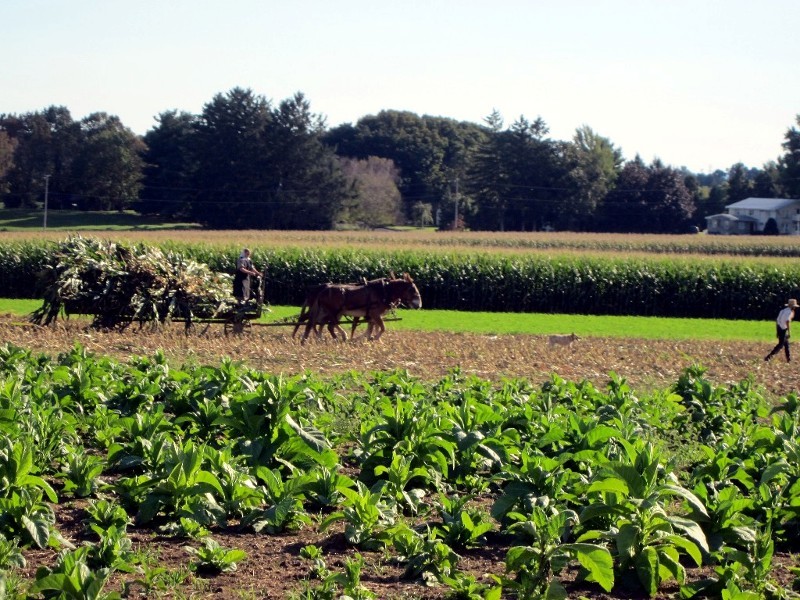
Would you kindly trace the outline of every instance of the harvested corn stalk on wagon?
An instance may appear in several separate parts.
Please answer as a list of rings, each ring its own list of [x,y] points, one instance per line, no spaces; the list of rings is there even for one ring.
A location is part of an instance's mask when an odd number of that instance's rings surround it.
[[[51,324],[60,316],[75,314],[92,315],[92,327],[124,329],[134,322],[160,324],[168,322],[184,322],[188,331],[197,323],[224,323],[226,332],[241,332],[249,321],[260,317],[263,307],[263,277],[253,301],[239,303],[232,295],[232,276],[211,271],[207,265],[185,258],[178,254],[139,244],[132,245],[101,239],[73,236],[57,245],[49,263],[43,266],[39,283],[44,302],[30,317],[32,322],[43,325]]]

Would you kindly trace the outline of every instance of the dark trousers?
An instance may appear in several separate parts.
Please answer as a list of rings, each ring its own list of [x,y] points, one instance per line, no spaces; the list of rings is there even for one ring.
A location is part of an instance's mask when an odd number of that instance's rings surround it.
[[[246,301],[249,299],[251,286],[251,277],[238,271],[234,277],[233,288],[233,296],[242,301]]]
[[[786,359],[788,362],[790,359],[789,334],[787,329],[783,329],[778,325],[776,325],[776,330],[778,342],[771,352],[767,355],[766,359],[768,359],[780,352],[781,348],[783,348],[785,353]]]

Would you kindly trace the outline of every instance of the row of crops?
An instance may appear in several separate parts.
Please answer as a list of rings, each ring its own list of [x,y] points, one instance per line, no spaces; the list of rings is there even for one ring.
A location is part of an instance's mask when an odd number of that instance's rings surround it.
[[[800,264],[793,262],[761,262],[743,259],[675,258],[645,258],[586,256],[549,257],[537,254],[519,255],[485,252],[472,254],[433,252],[417,250],[393,251],[341,249],[253,248],[257,266],[267,268],[267,301],[277,305],[300,305],[308,286],[326,281],[347,282],[405,272],[412,274],[427,308],[478,311],[538,312],[746,319],[770,319],[787,298],[800,295]],[[52,264],[59,248],[68,243],[41,241],[0,241],[0,284],[7,298],[42,298],[42,289],[37,284],[44,265]],[[231,273],[240,248],[196,243],[161,242],[160,249],[209,266],[213,271]],[[147,246],[138,245],[138,252],[148,254]]]
[[[636,253],[717,255],[751,257],[800,257],[800,246],[793,236],[726,236],[704,235],[623,234],[559,232],[498,232],[406,231],[401,233],[378,231],[342,231],[332,232],[272,231],[265,234],[261,244],[282,245],[302,245],[339,244],[381,247],[385,246],[415,248],[430,247],[439,248],[517,251],[559,251]]]
[[[653,597],[668,584],[680,586],[682,597],[786,598],[793,592],[774,578],[775,551],[796,552],[800,519],[800,404],[794,394],[773,409],[750,381],[719,387],[706,380],[701,366],[688,368],[670,389],[639,396],[613,373],[605,389],[553,377],[539,387],[523,379],[494,383],[455,371],[429,384],[402,372],[346,375],[326,382],[311,376],[277,377],[224,360],[217,366],[170,367],[162,354],[120,362],[88,353],[80,345],[54,358],[5,344],[0,352],[0,596],[8,598],[110,598],[122,580],[145,595],[180,583],[133,551],[129,529],[185,540],[191,568],[216,574],[258,557],[218,542],[222,532],[245,531],[265,536],[284,536],[308,527],[329,534],[341,526],[352,551],[342,572],[331,566],[321,546],[308,545],[296,551],[308,562],[307,576],[297,582],[296,598],[375,597],[358,576],[366,558],[389,556],[403,567],[405,579],[443,587],[452,599],[564,598],[575,584],[587,595],[636,587]],[[56,511],[74,499],[85,499],[79,518],[85,534],[69,539],[57,527]],[[488,579],[461,569],[462,557],[490,548],[503,569]],[[38,566],[34,577],[21,576],[34,548],[58,548],[58,559]],[[577,582],[562,579],[569,569],[577,573]]]

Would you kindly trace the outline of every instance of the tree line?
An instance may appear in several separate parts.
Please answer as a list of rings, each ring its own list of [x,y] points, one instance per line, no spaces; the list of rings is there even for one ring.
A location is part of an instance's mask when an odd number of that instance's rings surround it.
[[[624,162],[620,148],[585,125],[577,129],[571,140],[551,140],[545,120],[521,117],[508,126],[495,110],[480,124],[389,109],[330,129],[301,92],[276,104],[249,89],[237,88],[215,95],[199,115],[170,109],[156,116],[156,125],[142,136],[136,135],[116,117],[99,111],[76,122],[66,107],[55,106],[21,115],[0,114],[0,196],[6,208],[34,208],[47,200],[50,209],[133,210],[175,221],[191,220],[212,228],[329,229],[339,226],[435,225],[442,229],[619,231],[624,232],[681,232],[704,225],[704,217],[724,211],[725,205],[750,196],[800,198],[800,129],[789,126],[783,144],[785,154],[757,169],[737,163],[728,170],[701,175],[655,161],[647,165],[639,156]]]

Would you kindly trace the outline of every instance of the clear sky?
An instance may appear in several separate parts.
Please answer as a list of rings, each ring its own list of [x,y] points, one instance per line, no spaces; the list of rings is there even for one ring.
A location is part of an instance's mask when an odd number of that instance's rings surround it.
[[[616,145],[628,160],[639,154],[647,163],[658,157],[666,164],[705,173],[741,162],[755,168],[780,157],[785,134],[800,112],[800,0],[393,0],[1,0],[0,5],[0,113],[24,113],[55,105],[67,106],[76,120],[100,110],[115,115],[140,135],[155,126],[155,116],[173,108],[198,114],[214,96],[238,86],[252,89],[275,104],[301,90],[330,127],[391,108],[479,123],[496,108],[509,124],[521,116],[544,119],[553,139],[571,139],[577,127],[587,125]]]

